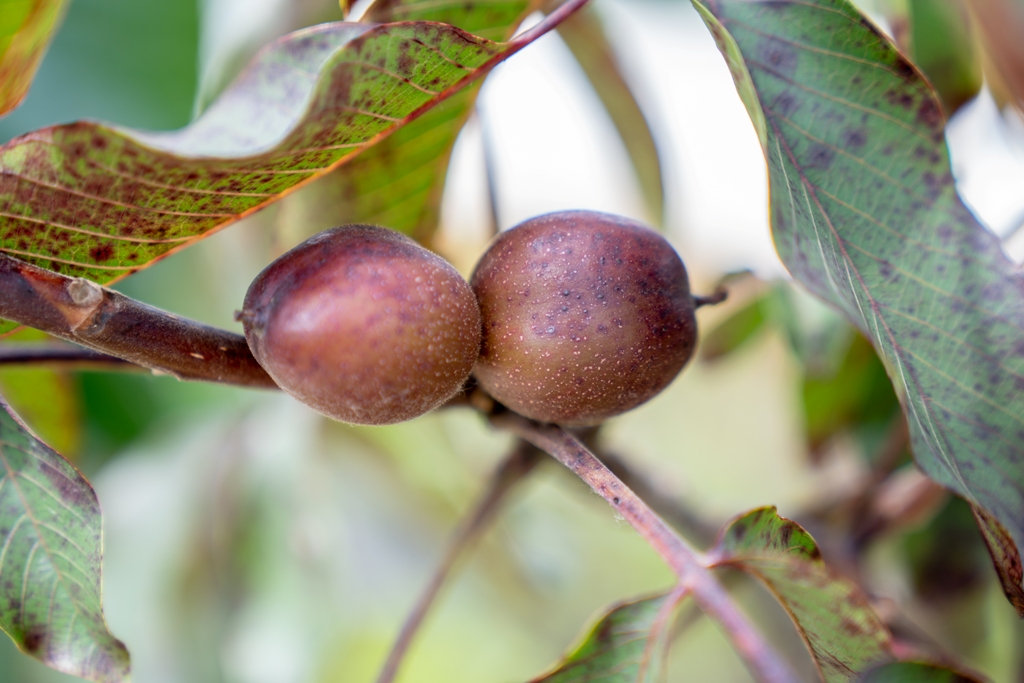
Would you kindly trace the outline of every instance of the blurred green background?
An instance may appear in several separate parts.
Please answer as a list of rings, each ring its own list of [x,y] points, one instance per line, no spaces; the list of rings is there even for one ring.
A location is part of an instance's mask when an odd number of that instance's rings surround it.
[[[354,428],[328,422],[286,397],[140,374],[58,373],[40,370],[2,370],[0,388],[37,431],[83,470],[97,488],[106,524],[105,603],[111,629],[132,651],[135,683],[360,683],[372,681],[401,621],[437,561],[448,534],[471,504],[510,442],[460,408],[390,428]],[[743,279],[728,305],[699,314],[708,330],[755,302],[766,307],[721,360],[693,365],[657,400],[608,424],[603,442],[715,524],[756,505],[775,504],[788,516],[814,506],[863,472],[895,405],[872,352],[826,310],[781,283],[787,314],[765,298],[765,285]],[[522,486],[445,592],[398,678],[405,683],[514,683],[540,674],[569,646],[591,617],[612,602],[668,587],[671,574],[625,523],[569,475],[549,463]],[[335,3],[160,0],[74,0],[24,105],[0,122],[2,140],[51,123],[89,117],[146,129],[179,128],[257,45],[296,26],[341,17]],[[917,634],[941,643],[998,682],[1021,682],[1022,629],[1002,597],[964,505],[952,501],[908,531],[881,536],[866,551],[866,579],[879,594],[902,605]],[[289,214],[273,207],[118,285],[118,289],[151,304],[229,329],[250,280],[283,248]],[[670,681],[743,682],[750,678],[712,623],[701,620],[683,629],[671,656]],[[785,615],[761,589],[739,579],[737,594],[810,682],[814,671]],[[7,638],[0,638],[0,683],[73,681],[20,655]],[[484,246],[485,234],[448,227],[442,243],[465,272]],[[692,36],[699,22],[675,1],[635,2],[647,17],[668,12]],[[710,290],[721,268],[689,260],[696,290]],[[684,255],[699,242],[679,220],[668,231]],[[263,13],[244,41],[244,12]],[[625,1],[612,4],[614,13],[632,11]],[[210,25],[234,16],[239,24]]]

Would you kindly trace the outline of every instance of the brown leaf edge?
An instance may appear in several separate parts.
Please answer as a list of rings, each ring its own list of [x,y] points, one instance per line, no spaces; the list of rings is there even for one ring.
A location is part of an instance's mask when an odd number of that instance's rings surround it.
[[[972,503],[971,508],[991,557],[1005,595],[1020,617],[1024,619],[1024,570],[1020,554],[1008,531],[992,516],[981,507]]]

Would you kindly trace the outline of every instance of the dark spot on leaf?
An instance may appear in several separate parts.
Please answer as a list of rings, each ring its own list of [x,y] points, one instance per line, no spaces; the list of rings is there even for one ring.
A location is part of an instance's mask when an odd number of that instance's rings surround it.
[[[100,244],[102,245],[97,245],[90,249],[90,258],[95,262],[101,263],[108,261],[113,257],[114,253],[113,247],[109,244]]]
[[[930,97],[926,97],[922,101],[918,109],[916,118],[918,122],[926,126],[934,131],[936,130],[940,132],[939,140],[941,140],[941,135],[944,125],[944,117],[940,107],[937,101]]]
[[[795,50],[781,44],[773,44],[762,52],[762,57],[764,62],[780,73],[790,75],[795,71],[797,64],[797,55]]]
[[[811,148],[806,167],[825,171],[829,169],[831,165],[835,155],[834,151],[830,148],[819,143],[815,143]]]
[[[783,546],[789,546],[790,540],[794,530],[792,523],[784,523],[782,527],[779,530],[779,536],[781,540]]]
[[[848,129],[843,132],[843,141],[846,146],[851,149],[858,149],[864,146],[867,140],[867,131],[863,128],[858,128],[854,129]]]
[[[908,90],[890,90],[885,93],[885,97],[889,104],[909,111],[913,107],[915,99],[913,95]]]
[[[915,70],[908,60],[901,55],[897,54],[893,69],[898,75],[906,81],[912,81],[916,79]]]
[[[37,653],[43,648],[47,634],[44,626],[38,625],[33,625],[28,628],[23,638],[24,647],[27,652],[32,653]]]

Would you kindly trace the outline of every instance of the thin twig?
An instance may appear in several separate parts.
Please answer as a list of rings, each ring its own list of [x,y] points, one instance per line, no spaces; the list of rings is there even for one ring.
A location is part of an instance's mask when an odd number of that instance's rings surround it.
[[[137,371],[148,371],[147,369],[128,361],[79,346],[61,343],[40,342],[38,343],[7,343],[0,345],[0,366],[16,365],[21,366],[39,365],[67,370],[80,370],[85,369],[94,370]]]
[[[515,434],[550,454],[577,475],[612,506],[671,567],[705,613],[721,626],[757,680],[763,683],[792,683],[798,679],[786,662],[774,651],[705,566],[703,558],[669,527],[631,490],[627,487],[578,440],[558,426],[539,424],[509,411],[491,416],[492,423]]]
[[[499,466],[492,477],[483,497],[479,500],[469,516],[464,519],[450,541],[440,563],[420,595],[414,607],[406,619],[382,669],[376,683],[391,683],[417,631],[447,578],[461,555],[476,539],[493,517],[513,487],[528,475],[541,460],[543,454],[527,442],[520,442]]]
[[[257,388],[276,388],[276,384],[256,361],[243,336],[195,322],[149,306],[84,279],[67,277],[0,254],[0,317],[33,327],[55,336],[180,379],[211,381]]]
[[[695,309],[703,306],[720,304],[728,298],[728,290],[723,287],[718,287],[712,294],[705,296],[699,296],[695,295],[692,297]]]

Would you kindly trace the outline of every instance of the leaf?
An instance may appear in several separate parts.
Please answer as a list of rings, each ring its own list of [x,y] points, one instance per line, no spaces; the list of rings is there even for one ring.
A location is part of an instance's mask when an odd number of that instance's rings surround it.
[[[909,7],[910,29],[910,56],[926,75],[942,99],[947,114],[951,115],[978,93],[982,83],[981,67],[977,59],[968,13],[960,0],[910,0]]]
[[[286,199],[286,227],[290,232],[289,239],[299,241],[328,228],[347,223],[363,223],[383,225],[410,235],[422,242],[427,242],[438,225],[441,198],[451,151],[479,90],[477,86],[471,86],[446,100],[419,118],[411,122],[346,164]]]
[[[675,607],[685,594],[678,589],[670,593],[616,605],[601,617],[580,643],[567,654],[554,670],[530,683],[653,683],[663,680],[663,660],[670,636],[668,626]]]
[[[729,523],[707,556],[712,566],[730,566],[755,576],[772,592],[789,614],[807,645],[825,683],[856,680],[856,676],[871,666],[893,659],[890,635],[869,604],[866,597],[855,584],[832,571],[822,561],[818,548],[811,536],[797,524],[779,516],[773,506],[752,510]]]
[[[981,683],[978,679],[947,669],[923,663],[902,662],[888,664],[874,669],[860,679],[860,683]]]
[[[295,236],[303,238],[339,224],[352,223],[381,224],[411,235],[422,242],[427,242],[437,227],[443,188],[450,155],[456,139],[474,104],[479,88],[474,86],[455,95],[343,166],[296,194],[287,204],[289,211],[285,227]],[[493,0],[477,3],[424,1],[380,0],[369,7],[362,21],[383,22],[406,21],[436,21],[452,25],[475,35],[500,40],[508,39],[536,4],[536,0]]]
[[[1006,532],[1003,541],[1019,548],[1024,539],[1024,376],[1024,276],[1004,254],[996,237],[978,222],[957,196],[943,134],[945,123],[938,100],[928,84],[879,31],[846,0],[760,1],[714,0],[698,7],[722,48],[762,140],[769,167],[773,237],[780,256],[796,279],[847,316],[872,342],[885,363],[908,417],[916,462],[930,477],[985,510]]]
[[[806,434],[812,450],[820,448],[832,437],[844,431],[865,432],[884,431],[898,413],[899,405],[883,366],[869,342],[862,335],[854,334],[839,366],[834,373],[819,375],[808,373],[803,380],[802,393]]]
[[[702,361],[711,362],[718,360],[730,354],[755,337],[764,327],[766,321],[765,300],[771,293],[765,293],[757,296],[704,335],[700,342],[700,356]]]
[[[558,32],[580,65],[604,106],[617,130],[633,165],[648,212],[656,225],[662,225],[664,216],[664,187],[658,148],[645,116],[619,66],[618,61],[598,16],[592,6],[587,6],[559,25]]]
[[[414,21],[433,21],[452,25],[474,35],[496,41],[506,40],[527,14],[537,8],[537,0],[486,0],[470,2],[463,0],[376,0],[366,11],[362,20],[377,23]]]
[[[2,365],[0,369],[0,393],[17,413],[46,443],[50,444],[59,452],[74,460],[80,447],[82,434],[80,397],[78,387],[72,375],[68,371],[41,367],[27,367],[16,365]],[[24,328],[17,333],[3,339],[2,344],[16,346],[53,339],[36,329]]]
[[[0,76],[0,116],[7,114],[21,103],[27,94],[33,78],[45,52],[48,43],[58,24],[65,5],[64,0],[7,0],[0,9]]]
[[[126,681],[129,675],[129,657],[124,645],[109,633],[102,614],[101,591],[102,535],[100,510],[95,493],[83,476],[57,453],[34,437],[0,398],[0,566],[0,629],[7,633],[23,651],[59,671],[102,683]]]
[[[1019,548],[1013,541],[1005,527],[983,509],[973,504],[971,508],[996,570],[1002,587],[1007,598],[1020,615],[1024,615],[1024,575]]]
[[[927,604],[947,604],[975,591],[990,580],[989,558],[982,540],[979,536],[970,506],[960,498],[951,497],[946,505],[925,528],[906,534],[902,539],[908,572],[915,593]]]
[[[538,31],[509,43],[492,43],[443,24],[417,23],[371,26],[336,23],[296,32],[268,46],[224,95],[190,126],[174,133],[150,134],[85,122],[52,127],[21,136],[0,148],[0,250],[57,271],[105,283],[116,280],[255,211],[304,183],[351,159],[484,74],[493,65],[540,35]]]

